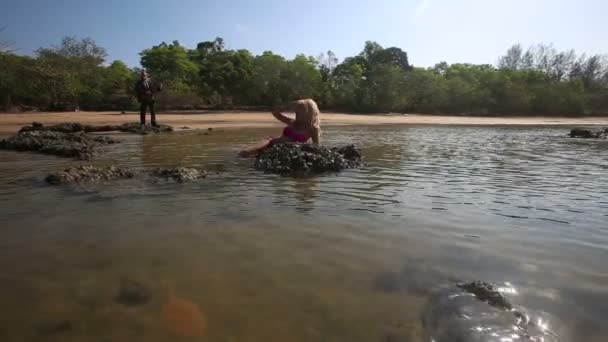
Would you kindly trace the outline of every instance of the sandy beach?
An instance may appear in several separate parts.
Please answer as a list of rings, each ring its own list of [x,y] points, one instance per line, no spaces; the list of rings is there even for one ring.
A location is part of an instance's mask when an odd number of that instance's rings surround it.
[[[587,125],[608,125],[608,117],[587,117],[575,118],[553,117],[485,117],[463,116],[445,116],[410,114],[402,115],[381,114],[371,115],[360,115],[333,113],[322,113],[322,125],[327,126],[350,125],[416,124],[451,125],[562,125],[566,126]],[[193,113],[158,113],[158,121],[173,126],[177,129],[184,127],[195,129],[207,128],[211,127],[216,128],[264,127],[281,125],[267,112],[195,112]],[[35,113],[14,113],[0,114],[0,134],[6,135],[14,133],[22,126],[35,121],[45,124],[54,124],[64,122],[79,122],[85,124],[120,124],[128,122],[135,122],[139,120],[139,114],[134,112],[123,114],[116,112],[65,112],[59,113],[37,112]]]

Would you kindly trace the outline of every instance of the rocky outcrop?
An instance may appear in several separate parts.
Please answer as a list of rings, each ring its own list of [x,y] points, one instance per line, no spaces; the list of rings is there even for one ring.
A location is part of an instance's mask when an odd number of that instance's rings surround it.
[[[571,130],[569,136],[573,138],[577,138],[600,139],[604,139],[608,138],[608,128],[601,130],[593,130],[582,128],[576,128]]]
[[[161,178],[167,180],[173,180],[180,183],[199,179],[204,178],[207,176],[206,172],[198,169],[182,167],[165,169],[158,168],[154,169],[149,173],[153,176]]]
[[[43,131],[49,131],[65,133],[74,133],[83,132],[87,133],[100,132],[110,132],[115,131],[141,134],[156,133],[164,133],[174,131],[172,126],[162,124],[155,126],[146,125],[142,127],[139,123],[127,123],[120,125],[84,125],[80,123],[63,123],[47,126],[37,122],[33,122],[32,124],[21,128],[20,132]]]
[[[44,154],[48,154],[66,157],[72,157],[83,160],[87,160],[92,158],[99,154],[99,148],[103,145],[112,144],[117,141],[109,137],[88,135],[84,133],[66,133],[58,131],[30,131],[26,130],[19,133],[15,136],[0,141],[0,148],[21,151],[31,151]]]
[[[115,166],[105,167],[97,167],[90,165],[81,165],[83,166],[71,167],[62,171],[48,175],[45,179],[47,183],[54,185],[77,183],[95,183],[123,179],[128,179],[140,176],[147,176],[153,178],[174,181],[179,183],[201,179],[206,177],[207,173],[202,170],[191,168],[170,168],[168,169],[158,168],[150,170],[139,170],[124,168],[120,168]]]
[[[72,167],[60,172],[48,175],[45,179],[47,183],[55,185],[70,183],[96,182],[132,178],[138,173],[131,170],[120,168],[113,166],[102,168],[95,167],[90,165],[82,165],[84,166]]]
[[[266,149],[258,155],[254,165],[256,169],[269,172],[286,175],[303,175],[316,174],[326,172],[335,172],[350,168],[354,168],[359,166],[361,162],[361,152],[353,145],[346,146],[341,148],[328,148],[320,146],[308,144],[280,143],[272,146]]]

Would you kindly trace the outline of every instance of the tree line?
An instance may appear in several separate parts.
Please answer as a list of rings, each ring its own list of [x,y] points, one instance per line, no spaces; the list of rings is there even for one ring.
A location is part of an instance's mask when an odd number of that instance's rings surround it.
[[[608,114],[608,61],[604,55],[577,54],[574,50],[558,51],[551,45],[535,45],[525,50],[519,45],[515,45],[499,58],[496,65],[455,64],[439,63],[429,68],[413,67],[406,52],[396,47],[386,48],[375,42],[367,41],[359,54],[340,61],[331,50],[316,57],[301,54],[290,60],[268,50],[257,56],[244,49],[227,49],[221,37],[211,41],[203,41],[191,50],[176,41],[157,45],[141,51],[141,66],[150,72],[153,78],[163,83],[163,92],[159,94],[158,104],[161,108],[183,110],[209,108],[225,109],[249,107],[255,108],[270,107],[299,98],[314,98],[325,109],[359,112],[379,112],[493,115],[595,115]],[[77,107],[86,110],[128,110],[136,108],[132,87],[140,68],[129,68],[122,60],[106,64],[107,51],[89,38],[64,37],[60,45],[37,50],[34,56],[19,56],[5,47],[0,49],[0,108],[8,110],[37,108],[43,110],[71,110]]]

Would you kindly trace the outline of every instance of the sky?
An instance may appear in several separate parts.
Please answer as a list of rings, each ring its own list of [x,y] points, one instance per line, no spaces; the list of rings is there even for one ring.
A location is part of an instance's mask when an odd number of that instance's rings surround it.
[[[524,46],[539,43],[551,43],[560,50],[573,49],[591,54],[608,52],[608,0],[325,0],[294,1],[290,0],[79,0],[0,0],[0,41],[10,41],[18,53],[32,55],[38,47],[47,47],[59,44],[63,36],[91,37],[108,52],[108,62],[119,58],[131,66],[139,66],[139,52],[162,42],[178,41],[189,48],[195,48],[198,42],[212,40],[218,36],[224,38],[227,47],[233,49],[245,48],[258,55],[267,49],[292,59],[298,53],[315,56],[330,49],[341,59],[358,54],[367,40],[373,40],[385,47],[395,46],[407,51],[411,64],[425,68],[442,61],[450,63],[494,63],[513,44],[520,43]]]

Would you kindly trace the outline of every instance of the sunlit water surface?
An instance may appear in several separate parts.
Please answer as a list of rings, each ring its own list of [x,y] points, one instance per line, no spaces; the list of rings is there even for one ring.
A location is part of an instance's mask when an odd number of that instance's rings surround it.
[[[0,152],[0,215],[2,222],[0,245],[0,341],[426,341],[422,322],[432,290],[459,281],[476,279],[513,284],[518,293],[511,297],[515,305],[551,316],[550,327],[565,341],[608,341],[608,141],[568,140],[564,128],[543,128],[403,126],[325,128],[323,142],[329,145],[356,144],[364,150],[364,168],[307,179],[292,179],[253,171],[251,161],[234,157],[242,146],[277,132],[268,129],[224,130],[141,136],[117,135],[122,143],[108,148],[105,156],[94,163],[138,167],[201,167],[214,172],[204,181],[181,184],[153,184],[141,179],[97,185],[54,187],[43,184],[44,175],[80,162],[27,153]],[[181,337],[167,324],[162,307],[173,296],[197,306],[206,321],[202,337]],[[150,300],[142,305],[126,306],[115,299],[124,279],[141,284],[150,291]]]

